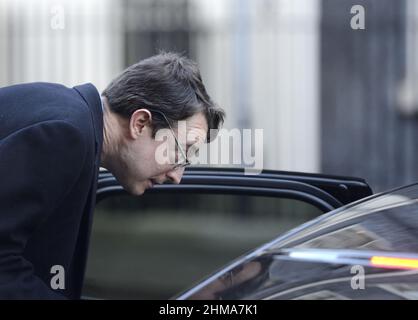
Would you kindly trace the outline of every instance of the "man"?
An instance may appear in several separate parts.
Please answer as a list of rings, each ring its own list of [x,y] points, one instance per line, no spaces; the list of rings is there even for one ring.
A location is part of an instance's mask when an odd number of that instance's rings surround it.
[[[49,83],[32,83],[0,88],[0,299],[41,299],[80,298],[86,262],[89,237],[95,200],[97,178],[99,167],[103,166],[113,173],[122,186],[131,193],[139,195],[156,183],[170,182],[179,183],[188,160],[189,148],[209,140],[209,129],[218,129],[223,122],[224,112],[213,104],[206,91],[196,64],[188,59],[173,53],[162,53],[131,66],[122,72],[100,95],[91,83],[71,88]],[[174,161],[162,161],[156,156],[158,148],[169,140],[157,139],[158,129],[170,130],[176,144],[167,144],[167,152]],[[186,141],[180,141],[176,123],[180,120],[186,121]]]

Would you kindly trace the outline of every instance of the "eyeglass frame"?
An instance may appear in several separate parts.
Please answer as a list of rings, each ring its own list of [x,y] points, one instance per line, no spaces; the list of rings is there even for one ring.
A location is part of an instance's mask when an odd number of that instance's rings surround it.
[[[166,122],[175,140],[177,148],[179,149],[185,161],[184,163],[178,163],[174,164],[173,169],[183,168],[191,165],[191,163],[188,159],[187,157],[187,153],[184,150],[180,144],[172,127],[168,119],[164,113],[160,111],[154,110],[149,109],[150,112],[154,112],[162,116]]]

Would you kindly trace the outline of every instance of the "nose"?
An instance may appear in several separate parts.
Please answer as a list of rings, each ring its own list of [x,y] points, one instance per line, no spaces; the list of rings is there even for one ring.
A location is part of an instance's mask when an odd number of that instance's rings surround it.
[[[179,184],[180,183],[184,172],[184,168],[178,168],[173,170],[172,170],[167,173],[167,177],[175,184]]]

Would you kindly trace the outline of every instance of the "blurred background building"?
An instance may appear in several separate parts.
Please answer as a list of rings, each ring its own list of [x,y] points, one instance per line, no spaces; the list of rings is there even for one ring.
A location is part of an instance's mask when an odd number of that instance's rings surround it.
[[[198,62],[210,94],[227,112],[226,128],[264,128],[264,167],[270,169],[316,172],[364,177],[377,192],[382,190],[418,180],[416,136],[418,128],[416,118],[418,96],[414,87],[418,71],[416,38],[415,31],[417,4],[412,0],[155,0],[0,0],[0,86],[23,82],[38,81],[59,82],[69,86],[91,81],[101,90],[117,74],[127,66],[162,50],[171,50],[184,53]],[[366,8],[366,30],[354,30],[350,27],[351,7],[359,4]]]

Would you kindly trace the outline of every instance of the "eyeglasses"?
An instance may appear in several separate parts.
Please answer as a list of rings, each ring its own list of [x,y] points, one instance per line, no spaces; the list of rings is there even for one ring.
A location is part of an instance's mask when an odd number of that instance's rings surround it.
[[[175,140],[176,144],[177,147],[180,152],[183,159],[177,159],[177,160],[173,167],[174,171],[176,169],[185,167],[191,165],[191,163],[188,159],[186,153],[180,144],[173,129],[164,113],[160,111],[152,110],[149,111],[159,114],[163,117],[172,133]]]

